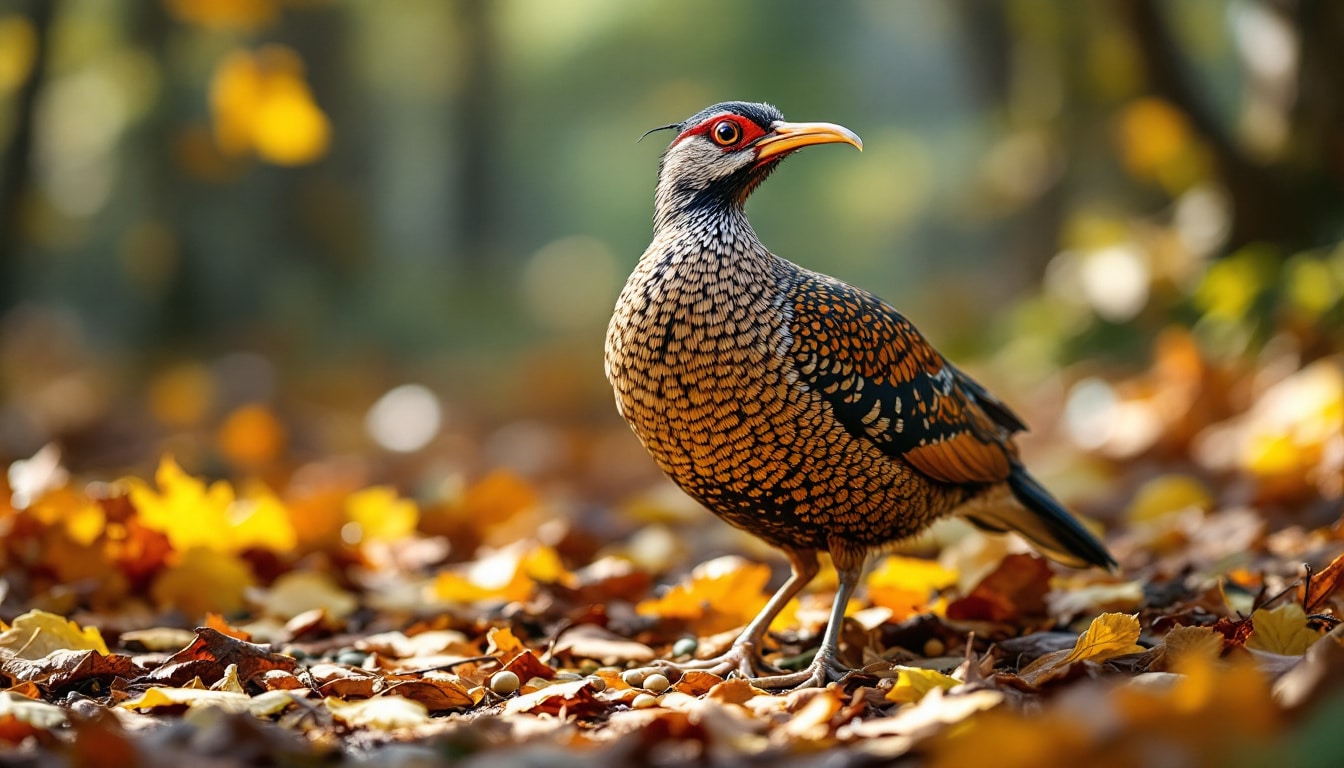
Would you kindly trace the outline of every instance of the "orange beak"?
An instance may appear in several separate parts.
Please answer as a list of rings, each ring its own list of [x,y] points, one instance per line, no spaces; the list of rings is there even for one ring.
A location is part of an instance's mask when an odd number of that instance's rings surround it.
[[[862,141],[857,135],[848,129],[836,124],[820,122],[801,123],[775,122],[770,133],[756,143],[758,163],[793,151],[806,146],[829,143],[846,143],[854,146],[862,152]]]

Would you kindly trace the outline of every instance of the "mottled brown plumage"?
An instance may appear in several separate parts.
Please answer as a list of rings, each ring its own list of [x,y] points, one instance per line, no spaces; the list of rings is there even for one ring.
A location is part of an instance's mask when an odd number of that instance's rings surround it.
[[[673,127],[679,132],[663,156],[655,200],[655,236],[622,291],[607,335],[606,366],[619,410],[657,463],[681,488],[723,519],[787,552],[795,572],[727,654],[701,664],[719,671],[738,670],[766,685],[821,684],[844,671],[835,662],[839,622],[869,554],[916,533],[936,518],[956,511],[986,528],[1019,530],[1050,555],[1073,565],[1111,565],[1109,554],[1022,469],[1011,435],[1024,427],[1011,411],[944,359],[904,317],[872,294],[776,257],[761,244],[742,211],[746,198],[788,153],[804,146],[829,142],[861,143],[849,130],[829,124],[791,124],[769,105],[734,102],[714,106]],[[757,651],[770,621],[816,572],[819,551],[831,554],[842,581],[830,624],[813,666],[803,674],[760,677]]]

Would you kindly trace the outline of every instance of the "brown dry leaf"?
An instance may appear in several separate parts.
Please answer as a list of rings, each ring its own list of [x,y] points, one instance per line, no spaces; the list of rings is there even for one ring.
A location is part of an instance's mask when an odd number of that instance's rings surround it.
[[[1307,584],[1301,585],[1298,590],[1299,601],[1307,614],[1315,613],[1323,607],[1328,599],[1338,591],[1344,584],[1344,554],[1339,554],[1326,567],[1313,573],[1310,580],[1310,591],[1307,590]]]
[[[316,685],[317,690],[324,696],[342,699],[359,699],[373,697],[381,688],[383,677],[373,671],[332,663],[317,663],[308,668],[308,674]]]
[[[607,705],[598,698],[593,690],[591,681],[583,679],[549,685],[536,691],[518,696],[509,700],[505,705],[504,714],[515,714],[526,713],[558,715],[563,710],[571,715],[579,717],[589,717],[605,710]]]
[[[1301,605],[1294,603],[1285,603],[1273,609],[1258,609],[1251,616],[1253,630],[1245,644],[1247,648],[1276,654],[1292,656],[1302,655],[1322,636],[1320,632],[1310,626]]]
[[[725,681],[713,687],[708,694],[709,698],[728,704],[742,705],[754,697],[768,695],[767,692],[754,686],[747,680],[739,678],[732,678]]]
[[[420,703],[431,713],[438,713],[469,708],[475,703],[467,690],[457,683],[447,680],[407,676],[390,675],[385,679],[386,685],[382,693],[404,697]]]
[[[678,681],[672,686],[672,690],[692,696],[701,696],[707,693],[717,685],[725,681],[722,677],[700,670],[691,670],[683,673]]]
[[[710,635],[744,626],[760,611],[768,597],[764,590],[772,572],[767,564],[751,562],[737,556],[725,556],[703,563],[692,570],[690,578],[674,586],[662,597],[643,601],[635,607],[640,615],[683,620],[699,635]]]
[[[209,628],[198,628],[193,643],[167,659],[162,666],[145,676],[146,681],[166,684],[170,686],[180,686],[197,677],[204,681],[212,682],[222,677],[228,665],[237,664],[239,679],[247,683],[271,670],[277,669],[293,673],[297,665],[294,658],[270,652],[267,647],[238,640]]]
[[[643,644],[622,637],[600,626],[592,624],[584,624],[573,627],[562,634],[555,644],[554,654],[567,654],[572,657],[596,660],[605,665],[620,665],[626,662],[643,662],[655,660],[656,655],[651,648]]]
[[[803,742],[811,748],[819,748],[826,745],[827,740],[833,735],[834,729],[833,719],[845,703],[836,690],[827,688],[818,690],[806,691],[806,703],[787,720],[769,735],[773,742]]]
[[[336,720],[352,728],[368,728],[386,731],[391,731],[415,727],[430,722],[428,709],[421,703],[401,696],[389,695],[349,702],[331,697],[324,699],[324,704]]]
[[[0,666],[0,671],[17,681],[42,684],[49,692],[58,692],[77,686],[90,693],[94,688],[90,683],[95,681],[104,686],[109,685],[117,678],[130,679],[141,671],[129,657],[115,654],[104,655],[94,650],[75,651],[67,650],[57,650],[40,659],[28,660],[19,658],[7,659]]]
[[[948,619],[1008,622],[1023,617],[1045,615],[1047,608],[1045,599],[1050,587],[1051,568],[1043,558],[1029,554],[1018,553],[1009,555],[966,596],[951,603],[947,608]]]
[[[251,634],[246,631],[233,626],[226,621],[219,613],[208,612],[205,617],[204,626],[215,630],[226,635],[242,641],[249,642],[252,640]]]
[[[520,681],[526,682],[535,678],[546,680],[554,679],[555,671],[552,667],[541,661],[537,655],[529,650],[525,650],[515,655],[503,666],[504,670],[514,672]]]
[[[18,658],[33,660],[39,659],[56,650],[92,650],[104,655],[110,652],[98,629],[93,627],[82,628],[77,624],[58,615],[39,610],[33,610],[18,616],[4,632],[0,632],[0,657]]]

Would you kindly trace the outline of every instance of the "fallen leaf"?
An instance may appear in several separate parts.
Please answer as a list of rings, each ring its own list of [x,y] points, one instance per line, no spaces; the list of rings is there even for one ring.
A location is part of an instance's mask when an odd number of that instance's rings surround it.
[[[138,674],[140,670],[129,657],[116,654],[103,654],[93,650],[74,651],[70,650],[56,650],[37,660],[17,658],[6,659],[0,665],[0,671],[17,681],[41,684],[49,693],[57,693],[74,688],[79,688],[87,694],[97,688],[90,683],[96,682],[102,686],[108,686],[117,678],[129,679]]]
[[[948,619],[1007,622],[1026,616],[1045,616],[1047,611],[1045,598],[1049,590],[1051,570],[1045,559],[1034,555],[1019,553],[1009,555],[967,595],[949,604],[946,613]]]
[[[597,625],[583,623],[564,632],[556,642],[554,649],[555,655],[566,654],[578,658],[592,659],[606,665],[622,665],[627,662],[643,662],[655,660],[656,655],[652,649],[646,645],[622,637]]]
[[[60,707],[13,693],[8,691],[0,692],[0,741],[15,745],[40,732],[48,732],[66,725],[68,718],[66,711]]]
[[[359,602],[356,596],[336,585],[328,575],[315,571],[293,571],[282,575],[264,592],[260,602],[261,613],[287,621],[310,610],[321,609],[331,620],[342,621],[358,608]]]
[[[235,639],[210,628],[197,628],[194,642],[169,658],[157,669],[145,676],[146,681],[166,684],[170,686],[180,686],[197,677],[208,683],[220,680],[229,664],[237,665],[238,677],[243,683],[247,683],[271,670],[277,669],[293,673],[297,665],[295,658],[270,652],[267,647]]]
[[[78,624],[58,615],[39,610],[33,610],[16,617],[10,627],[0,634],[0,656],[33,660],[42,658],[53,651],[62,650],[93,650],[105,656],[110,652],[98,629],[94,627],[81,628]]]
[[[364,538],[371,540],[394,540],[406,537],[414,531],[419,520],[419,510],[414,501],[401,498],[393,487],[377,486],[360,490],[350,495],[346,502],[346,512],[351,521],[358,524]]]
[[[536,691],[509,699],[504,710],[506,714],[532,713],[556,715],[562,710],[579,717],[587,717],[603,710],[607,706],[595,696],[591,680],[583,679],[549,685]]]
[[[767,564],[751,562],[737,556],[725,556],[701,564],[693,569],[688,579],[671,587],[662,597],[641,601],[635,608],[640,615],[683,620],[697,633],[703,635],[714,634],[744,626],[760,611],[768,597],[764,590],[772,572]]]
[[[217,707],[236,712],[246,712],[251,702],[251,697],[244,693],[231,691],[219,691],[207,689],[173,687],[154,687],[147,690],[139,696],[122,702],[118,706],[127,709],[147,710],[164,708],[208,706]]]
[[[1173,628],[1166,636],[1162,647],[1163,659],[1162,669],[1173,669],[1190,663],[1197,658],[1211,663],[1219,658],[1224,648],[1224,636],[1209,627],[1196,627],[1187,626]]]
[[[959,680],[935,670],[911,667],[900,667],[895,684],[885,697],[887,701],[903,704],[916,703],[934,689],[948,690],[962,684]]]
[[[255,585],[255,580],[247,563],[234,554],[201,547],[195,547],[182,553],[179,560],[159,575],[151,589],[151,594],[158,606],[175,608],[194,619],[211,612],[231,613],[239,611],[245,606],[245,592]]]
[[[1105,613],[1093,620],[1086,631],[1080,637],[1072,651],[1064,657],[1062,663],[1069,663],[1082,660],[1100,662],[1121,656],[1145,652],[1145,648],[1136,643],[1142,631],[1136,616],[1118,613]]]
[[[934,599],[938,591],[954,585],[957,580],[957,573],[930,560],[889,555],[867,578],[868,598],[873,605],[890,609],[892,613],[891,620],[900,621],[922,612],[931,610],[930,601]]]
[[[426,707],[429,712],[434,713],[464,709],[472,706],[475,702],[466,689],[457,683],[446,680],[390,675],[385,680],[385,686],[381,695],[393,694],[418,702]]]
[[[1339,554],[1326,567],[1312,573],[1309,584],[1311,588],[1308,592],[1306,582],[1298,588],[1299,601],[1307,614],[1315,613],[1323,607],[1328,599],[1336,593],[1344,584],[1344,554]]]
[[[369,728],[388,731],[414,727],[430,721],[428,709],[423,704],[401,696],[389,695],[349,702],[330,697],[324,699],[324,704],[336,720],[354,728]]]
[[[1245,644],[1249,648],[1276,654],[1294,656],[1303,654],[1321,637],[1321,633],[1308,625],[1306,615],[1301,605],[1294,603],[1285,603],[1273,609],[1258,609],[1251,616],[1253,630]]]

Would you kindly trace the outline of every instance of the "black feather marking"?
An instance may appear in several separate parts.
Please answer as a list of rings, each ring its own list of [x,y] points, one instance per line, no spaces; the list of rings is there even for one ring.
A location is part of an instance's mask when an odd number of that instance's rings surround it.
[[[1110,569],[1116,568],[1116,563],[1104,546],[1073,517],[1057,500],[1020,466],[1015,466],[1008,479],[1008,485],[1016,499],[1037,516],[1055,541],[1065,551],[1090,564]]]

